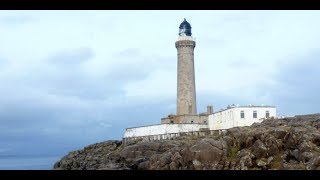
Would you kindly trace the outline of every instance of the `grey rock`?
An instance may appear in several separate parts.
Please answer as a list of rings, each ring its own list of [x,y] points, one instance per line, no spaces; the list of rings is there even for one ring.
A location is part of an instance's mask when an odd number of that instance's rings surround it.
[[[189,137],[181,136],[174,140],[164,140],[148,142],[135,141],[125,145],[120,141],[108,141],[97,143],[87,146],[80,150],[70,152],[53,165],[53,169],[60,170],[148,170],[237,170],[260,169],[297,169],[320,170],[320,114],[314,115],[297,116],[292,118],[265,120],[260,124],[256,123],[249,127],[238,127],[229,129],[219,137],[212,138],[208,137],[193,137],[191,141]]]
[[[258,141],[257,139],[251,148],[252,154],[254,154],[254,155],[257,159],[266,157],[267,155],[268,150],[264,143],[260,140],[258,138]]]

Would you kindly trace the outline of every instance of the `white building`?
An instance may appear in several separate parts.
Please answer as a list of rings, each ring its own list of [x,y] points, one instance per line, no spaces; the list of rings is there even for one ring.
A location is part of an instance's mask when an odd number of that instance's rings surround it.
[[[127,128],[125,132],[124,139],[126,140],[140,138],[148,140],[154,140],[169,139],[173,137],[178,137],[182,133],[192,134],[196,134],[205,130],[213,131],[231,129],[229,128],[238,127],[249,126],[256,122],[261,123],[264,119],[273,118],[277,118],[276,113],[276,106],[254,106],[250,105],[248,106],[228,106],[227,108],[220,111],[214,112],[212,114],[208,114],[208,122],[196,123],[182,123],[176,124],[168,123],[164,123],[156,125],[144,126],[131,128]]]
[[[215,112],[208,117],[208,125],[210,130],[215,130],[228,129],[233,127],[248,126],[249,126],[256,122],[260,122],[265,119],[268,118],[276,118],[276,107],[274,106],[228,106],[228,108],[217,112]]]

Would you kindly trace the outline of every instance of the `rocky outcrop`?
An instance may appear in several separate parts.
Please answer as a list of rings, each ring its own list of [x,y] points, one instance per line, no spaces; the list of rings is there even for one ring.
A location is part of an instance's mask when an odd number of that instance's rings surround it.
[[[54,165],[54,169],[71,170],[75,169],[84,170],[96,169],[101,170],[110,170],[114,169],[121,170],[231,170],[270,169],[297,169],[320,170],[320,114],[297,116],[292,118],[276,119],[271,119],[265,120],[261,123],[256,123],[249,127],[240,127],[229,129],[222,135],[212,135],[204,137],[188,136],[183,136],[173,140],[165,140],[150,142],[138,142],[125,145],[120,141],[109,141],[98,143],[85,147],[84,149],[71,152]]]

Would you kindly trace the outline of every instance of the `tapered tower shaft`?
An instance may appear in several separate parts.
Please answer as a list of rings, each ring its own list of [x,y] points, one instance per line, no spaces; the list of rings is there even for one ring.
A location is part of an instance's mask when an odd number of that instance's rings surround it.
[[[196,99],[195,75],[194,60],[194,49],[196,44],[191,35],[191,26],[185,19],[181,24],[179,28],[180,30],[178,39],[175,44],[177,51],[177,59],[178,57],[177,64],[177,115],[193,114],[197,114]]]

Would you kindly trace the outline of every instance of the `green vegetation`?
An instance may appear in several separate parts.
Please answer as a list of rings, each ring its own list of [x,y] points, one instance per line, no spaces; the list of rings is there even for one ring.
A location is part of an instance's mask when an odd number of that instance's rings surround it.
[[[227,157],[227,158],[229,162],[233,161],[236,157],[238,152],[240,149],[239,147],[232,147],[231,146],[230,151]]]
[[[265,162],[269,161],[265,158],[261,158],[260,160],[264,162]]]
[[[120,151],[124,148],[124,145],[125,147],[124,143],[122,143],[118,146],[116,147],[118,148],[115,150]]]
[[[282,153],[278,153],[280,154],[275,155],[271,163],[271,168],[274,169],[281,169],[281,168],[283,164],[281,156]]]
[[[306,166],[302,163],[300,162],[297,167],[299,167],[297,169],[303,170],[307,170]]]
[[[206,137],[212,138],[216,140],[222,138],[223,136],[223,135],[216,133],[217,134],[209,135]]]

